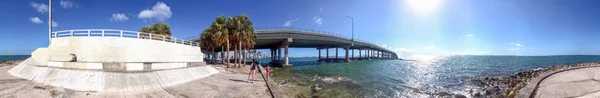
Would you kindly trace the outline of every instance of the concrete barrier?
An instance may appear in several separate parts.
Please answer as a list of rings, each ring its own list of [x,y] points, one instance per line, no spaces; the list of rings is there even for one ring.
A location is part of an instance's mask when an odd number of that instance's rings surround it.
[[[52,38],[51,43],[49,46],[49,61],[71,61],[72,57],[71,54],[75,54],[77,58],[77,62],[203,62],[203,54],[201,51],[200,47],[179,44],[175,43],[153,40],[131,38],[115,37],[64,37],[60,38]]]
[[[49,52],[48,48],[39,48],[37,49],[30,54],[32,55],[31,58],[32,59],[29,63],[29,65],[35,65],[42,66],[47,65],[49,58],[50,58],[48,52]]]
[[[94,91],[117,92],[137,92],[152,89],[159,89],[163,87],[175,85],[210,76],[220,72],[210,66],[201,66],[167,70],[140,72],[108,72],[96,70],[76,70],[56,68],[48,66],[48,67],[28,65],[28,62],[33,58],[30,58],[9,70],[8,73],[14,76],[40,83],[57,87],[62,87],[78,91]]]

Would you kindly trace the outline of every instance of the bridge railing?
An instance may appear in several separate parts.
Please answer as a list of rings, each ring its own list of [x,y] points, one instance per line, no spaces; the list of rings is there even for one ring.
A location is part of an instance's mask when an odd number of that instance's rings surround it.
[[[72,37],[82,36],[85,37],[113,37],[134,38],[141,39],[154,40],[168,42],[179,44],[188,45],[198,47],[200,47],[200,43],[176,38],[168,36],[163,36],[165,35],[147,33],[143,32],[131,31],[124,30],[104,29],[78,29],[76,30],[65,30],[53,32],[51,33],[50,38]]]
[[[330,35],[335,36],[346,38],[348,39],[352,39],[353,38],[351,37],[350,37],[336,33],[324,31],[319,30],[309,29],[294,27],[256,27],[253,29],[258,30],[288,30],[299,31],[313,33],[317,33]],[[366,41],[361,40],[357,39],[353,39],[355,41],[365,42],[366,44]]]
[[[313,33],[317,33],[331,35],[345,38],[350,39],[352,39],[351,37],[346,36],[335,33],[323,31],[319,30],[309,29],[294,27],[254,27],[255,31],[260,30],[288,30],[297,31]],[[352,41],[360,42],[368,44],[370,44],[375,47],[384,49],[388,50],[384,47],[381,47],[381,46],[370,43],[369,42],[357,39],[353,39],[354,40]],[[389,51],[391,51],[390,49]]]

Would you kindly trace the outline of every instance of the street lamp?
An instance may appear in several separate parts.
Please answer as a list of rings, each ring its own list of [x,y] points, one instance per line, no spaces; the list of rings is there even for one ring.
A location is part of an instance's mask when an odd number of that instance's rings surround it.
[[[353,17],[349,16],[347,16],[345,17],[351,19],[352,23],[352,36],[351,40],[354,41],[354,30]]]
[[[48,22],[48,26],[49,30],[48,28],[49,32],[48,30],[49,36],[49,45],[51,41],[52,24],[52,0],[49,0],[49,11],[48,9],[49,13],[49,17],[48,15],[49,19]]]

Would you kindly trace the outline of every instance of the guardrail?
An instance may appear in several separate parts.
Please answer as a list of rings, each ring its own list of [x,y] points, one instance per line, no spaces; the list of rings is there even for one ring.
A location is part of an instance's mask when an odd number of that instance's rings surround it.
[[[173,37],[165,36],[157,34],[146,33],[144,32],[130,31],[124,30],[104,29],[78,29],[76,30],[65,30],[53,32],[51,33],[50,38],[71,37],[79,36],[83,36],[92,37],[92,36],[97,37],[118,37],[131,38],[144,39],[162,41],[166,42],[170,42],[180,44],[193,46],[200,47],[200,43],[196,42],[179,39]]]
[[[342,37],[350,39],[352,39],[351,37],[345,36],[340,34],[329,32],[317,30],[311,29],[307,29],[295,27],[255,27],[255,30],[293,30],[307,32],[317,33],[331,35]]]

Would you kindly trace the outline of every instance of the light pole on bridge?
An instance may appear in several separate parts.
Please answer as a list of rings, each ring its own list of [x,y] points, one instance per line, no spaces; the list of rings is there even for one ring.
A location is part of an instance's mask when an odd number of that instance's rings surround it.
[[[345,17],[351,19],[352,23],[352,35],[351,40],[354,41],[354,29],[353,18],[354,17],[348,16]]]

